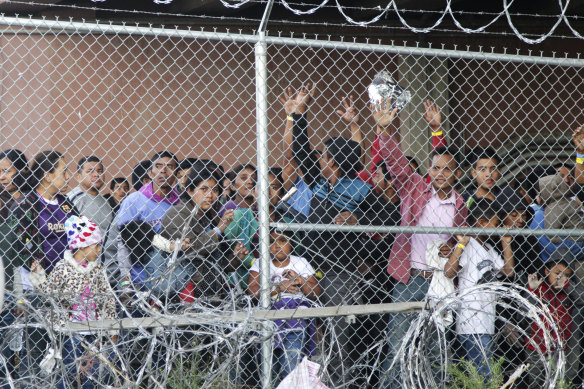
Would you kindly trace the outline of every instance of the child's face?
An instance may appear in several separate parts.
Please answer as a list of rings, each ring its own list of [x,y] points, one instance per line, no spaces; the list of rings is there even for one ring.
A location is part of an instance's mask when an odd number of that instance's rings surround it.
[[[562,264],[556,264],[550,269],[546,268],[545,273],[547,277],[548,284],[555,290],[559,290],[563,289],[568,281],[569,277],[571,274],[571,270]]]
[[[502,223],[505,227],[514,228],[524,228],[526,224],[527,220],[526,211],[524,210],[520,210],[514,211],[505,215],[503,219]]]
[[[270,240],[271,242],[270,247],[270,251],[273,259],[275,259],[281,262],[287,260],[292,250],[290,239],[286,235],[278,233],[270,233]]]
[[[187,190],[193,201],[199,206],[202,211],[206,211],[210,209],[217,200],[219,195],[219,188],[217,182],[213,179],[208,179],[199,183],[199,185],[191,192]]]
[[[278,181],[277,177],[271,174],[269,176],[269,197],[270,205],[274,206],[277,205],[280,200],[281,196],[282,186],[280,182],[281,181]]]
[[[500,221],[499,217],[497,216],[493,216],[492,218],[488,219],[484,218],[480,218],[477,222],[477,225],[474,227],[485,228],[495,228],[499,227]]]
[[[82,251],[85,258],[88,262],[92,262],[96,261],[99,257],[101,252],[101,244],[98,243],[81,249],[78,251]]]
[[[477,160],[475,167],[471,172],[473,177],[476,181],[477,187],[482,188],[486,190],[491,190],[496,184],[500,176],[496,161],[491,158],[485,158]]]
[[[241,170],[237,175],[233,183],[233,188],[237,195],[244,199],[247,198],[254,197],[254,193],[256,181],[256,176],[255,172],[251,169],[246,169]]]

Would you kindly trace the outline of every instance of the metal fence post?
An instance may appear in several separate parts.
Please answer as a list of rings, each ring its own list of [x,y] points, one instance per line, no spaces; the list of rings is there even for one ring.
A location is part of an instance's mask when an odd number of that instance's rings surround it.
[[[269,211],[268,188],[267,107],[267,46],[264,38],[255,44],[256,109],[257,127],[257,172],[259,224],[260,258],[260,300],[262,309],[270,309],[270,273],[269,240]],[[272,348],[271,340],[268,336],[270,327],[266,322],[263,326],[264,337],[268,338],[262,344],[261,362],[262,370],[261,380],[263,388],[267,389],[271,388],[271,362]],[[264,37],[264,32],[260,32],[261,37]]]

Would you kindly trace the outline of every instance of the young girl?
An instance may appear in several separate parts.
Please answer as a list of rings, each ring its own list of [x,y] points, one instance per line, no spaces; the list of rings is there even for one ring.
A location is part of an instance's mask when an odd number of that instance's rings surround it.
[[[78,322],[116,318],[116,310],[115,299],[111,293],[103,268],[96,262],[101,252],[102,237],[98,226],[84,216],[72,216],[65,221],[65,228],[68,244],[68,249],[47,278],[45,270],[41,266],[36,266],[31,274],[31,281],[35,287],[56,298],[59,308],[54,319],[63,325],[69,321]],[[83,331],[65,337],[63,348],[63,361],[66,371],[58,386],[60,388],[72,387],[74,381],[78,381],[84,389],[98,387],[104,384],[103,379],[94,385],[88,378],[98,372],[99,365],[97,356],[86,350],[97,343],[98,337],[96,331]],[[112,341],[117,341],[117,335],[112,333]]]
[[[272,309],[296,309],[301,306],[311,307],[312,303],[306,299],[316,300],[322,291],[315,276],[315,271],[305,258],[292,255],[292,232],[283,232],[272,230],[270,236],[270,251],[271,255],[270,272],[272,302]],[[293,319],[294,320],[276,321],[278,332],[275,339],[275,350],[276,358],[275,374],[279,376],[278,382],[289,374],[302,359],[306,355],[313,355],[315,350],[314,337],[315,329],[313,320]],[[257,260],[250,269],[249,290],[250,294],[257,295],[260,289],[259,264]]]

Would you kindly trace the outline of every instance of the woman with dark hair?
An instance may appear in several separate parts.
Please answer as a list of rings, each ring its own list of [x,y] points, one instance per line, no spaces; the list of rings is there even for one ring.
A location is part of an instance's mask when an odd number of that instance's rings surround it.
[[[29,180],[33,190],[20,196],[12,204],[10,216],[10,223],[16,236],[14,244],[17,254],[25,265],[32,266],[36,264],[41,265],[48,273],[62,257],[67,245],[67,239],[64,227],[64,223],[67,218],[78,213],[72,204],[61,194],[67,187],[71,176],[62,154],[56,151],[43,151],[35,156],[31,166],[31,173]]]
[[[64,225],[66,220],[73,215],[80,216],[75,208],[61,193],[65,191],[71,176],[67,168],[66,162],[61,153],[54,151],[43,151],[35,156],[32,162],[30,175],[28,181],[33,189],[17,198],[12,204],[9,217],[9,223],[14,237],[12,248],[14,252],[11,265],[14,270],[14,294],[23,293],[23,285],[30,284],[28,277],[29,272],[43,268],[49,274],[56,264],[62,259],[67,248],[67,236]],[[39,365],[47,348],[47,336],[44,330],[30,326],[25,332],[25,342],[32,346],[25,348],[20,356],[19,371],[26,376],[35,376],[41,373]],[[28,297],[34,307],[43,304],[34,294]]]
[[[221,293],[225,283],[217,274],[217,268],[213,268],[214,264],[229,268],[222,260],[224,258],[220,245],[225,230],[233,219],[233,211],[227,211],[215,224],[216,214],[214,206],[221,193],[220,179],[211,170],[204,168],[193,168],[185,182],[185,191],[188,201],[168,210],[164,217],[159,235],[155,236],[153,244],[156,248],[151,252],[149,261],[145,266],[146,274],[149,280],[147,287],[159,295],[165,294],[168,290],[173,296],[184,290],[191,281],[197,296]],[[175,248],[174,243],[182,237],[181,252],[177,266],[166,274],[162,274],[167,270]],[[240,243],[233,252],[242,257],[248,253]],[[184,256],[193,256],[196,253],[196,257],[180,260]],[[182,236],[187,222],[186,235]]]
[[[9,210],[14,200],[20,198],[23,193],[30,190],[27,180],[30,173],[28,165],[28,160],[22,151],[15,149],[7,149],[0,153],[0,187],[2,190],[1,198],[3,205],[0,210],[0,215],[3,219],[7,218]]]
[[[231,192],[233,193],[233,197],[222,206],[219,214],[221,217],[226,210],[234,210],[240,208],[250,208],[254,205],[255,201],[256,173],[256,167],[250,164],[242,164],[237,166],[233,170],[233,174],[234,178],[231,181]]]

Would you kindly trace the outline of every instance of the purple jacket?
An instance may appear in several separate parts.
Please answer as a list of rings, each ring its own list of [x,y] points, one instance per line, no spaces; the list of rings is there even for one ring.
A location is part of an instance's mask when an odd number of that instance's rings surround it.
[[[432,195],[432,184],[425,182],[423,177],[413,171],[394,137],[390,136],[380,136],[380,151],[393,180],[393,185],[401,198],[401,226],[416,226],[424,208]],[[388,266],[388,273],[396,280],[407,283],[410,277],[411,264],[410,260],[411,248],[410,234],[397,233],[391,251]],[[456,210],[453,227],[464,227],[468,210],[461,195],[455,190],[456,204]]]

